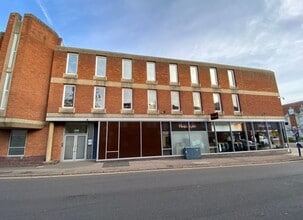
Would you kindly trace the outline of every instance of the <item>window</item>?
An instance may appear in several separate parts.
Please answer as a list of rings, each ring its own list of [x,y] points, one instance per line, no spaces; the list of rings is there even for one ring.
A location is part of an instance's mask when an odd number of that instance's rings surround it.
[[[155,90],[148,90],[148,110],[157,110],[157,91]]]
[[[131,80],[132,78],[132,60],[127,59],[123,59],[122,62],[122,78],[127,80]]]
[[[170,81],[172,83],[178,83],[178,79],[177,66],[176,64],[169,64]]]
[[[236,87],[235,77],[234,72],[233,70],[227,70],[229,82],[230,87]]]
[[[8,68],[11,68],[14,62],[16,56],[17,50],[17,44],[19,36],[19,35],[15,33],[14,35],[13,42],[11,50],[8,64]]]
[[[193,92],[193,102],[194,110],[197,111],[201,111],[201,97],[199,92]]]
[[[97,109],[104,109],[105,107],[105,87],[95,87],[94,92],[94,108]]]
[[[171,105],[172,111],[180,111],[180,107],[179,92],[177,91],[171,91]]]
[[[152,81],[152,82],[156,81],[156,73],[155,66],[155,62],[148,62],[146,63],[147,75],[147,81]]]
[[[198,78],[198,71],[197,66],[190,66],[191,83],[193,84],[197,84],[199,83]]]
[[[214,104],[215,112],[221,112],[222,110],[221,105],[220,94],[218,93],[213,93],[213,100]]]
[[[25,130],[12,130],[11,133],[9,145],[8,155],[13,156],[23,156],[25,151],[26,135],[27,131]]]
[[[4,85],[2,97],[1,102],[0,108],[2,109],[6,108],[7,103],[8,99],[9,88],[10,80],[11,77],[9,73],[6,73],[6,76]]]
[[[209,71],[210,69],[210,73],[211,85],[214,86],[218,86],[217,72],[216,68],[210,68]]]
[[[240,109],[239,98],[237,94],[232,94],[232,100],[234,111],[235,112],[240,112]]]
[[[67,56],[67,60],[66,73],[69,74],[77,74],[78,58],[78,54],[70,53],[68,53]]]
[[[64,88],[64,94],[62,106],[65,107],[69,108],[70,107],[74,107],[74,102],[75,90],[75,86],[73,85],[65,85]]]
[[[124,88],[122,90],[122,98],[123,102],[122,105],[122,109],[132,109],[132,89],[128,89]]]
[[[106,77],[106,57],[98,56],[97,55],[96,59],[95,74],[96,76],[101,77]]]

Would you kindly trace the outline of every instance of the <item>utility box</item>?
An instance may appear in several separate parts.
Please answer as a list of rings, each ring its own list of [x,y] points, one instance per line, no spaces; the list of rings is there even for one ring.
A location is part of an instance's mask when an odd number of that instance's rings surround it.
[[[201,149],[196,147],[187,147],[183,149],[184,157],[186,159],[200,159],[201,157]]]

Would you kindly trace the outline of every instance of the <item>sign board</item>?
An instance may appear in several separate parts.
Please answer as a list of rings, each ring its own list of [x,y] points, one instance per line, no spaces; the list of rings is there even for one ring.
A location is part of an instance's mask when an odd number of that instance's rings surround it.
[[[219,116],[218,112],[216,112],[211,114],[210,113],[211,120],[215,120],[219,118]]]

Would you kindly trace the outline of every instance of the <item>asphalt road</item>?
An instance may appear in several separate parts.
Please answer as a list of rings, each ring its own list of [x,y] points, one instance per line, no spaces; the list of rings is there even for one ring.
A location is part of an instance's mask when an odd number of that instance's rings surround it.
[[[234,219],[303,219],[303,162],[296,162],[272,165],[241,167],[166,171],[139,173],[133,173],[55,178],[0,180],[0,219],[8,220],[15,219],[46,219],[59,219],[120,219]]]

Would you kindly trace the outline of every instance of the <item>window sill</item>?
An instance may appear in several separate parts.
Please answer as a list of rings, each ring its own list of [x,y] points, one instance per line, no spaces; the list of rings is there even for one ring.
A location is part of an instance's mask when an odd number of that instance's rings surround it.
[[[151,85],[158,85],[158,81],[146,81],[146,84]]]
[[[154,115],[158,115],[159,114],[159,110],[147,110],[147,114]]]
[[[106,113],[106,109],[101,109],[91,108],[91,113],[96,114],[105,114]]]
[[[76,79],[78,79],[78,74],[74,74],[64,73],[63,76],[63,78]]]
[[[243,114],[241,111],[239,112],[234,112],[234,115],[237,116],[242,116]]]
[[[199,110],[194,110],[194,115],[203,115],[205,113],[203,111]]]
[[[172,86],[180,86],[180,82],[170,82],[169,85]]]
[[[107,77],[105,76],[106,77],[96,76],[96,74],[93,78],[94,80],[101,81],[107,81]]]
[[[121,114],[134,114],[134,110],[132,109],[122,109],[120,110]]]
[[[70,108],[64,107],[60,107],[59,110],[60,113],[75,113],[75,108],[74,107]]]
[[[197,83],[191,83],[191,86],[195,88],[200,88],[201,86],[201,84]]]
[[[135,81],[132,79],[127,79],[121,78],[121,82],[124,83],[132,83]]]
[[[181,111],[172,110],[171,114],[174,115],[182,115],[184,113]]]

